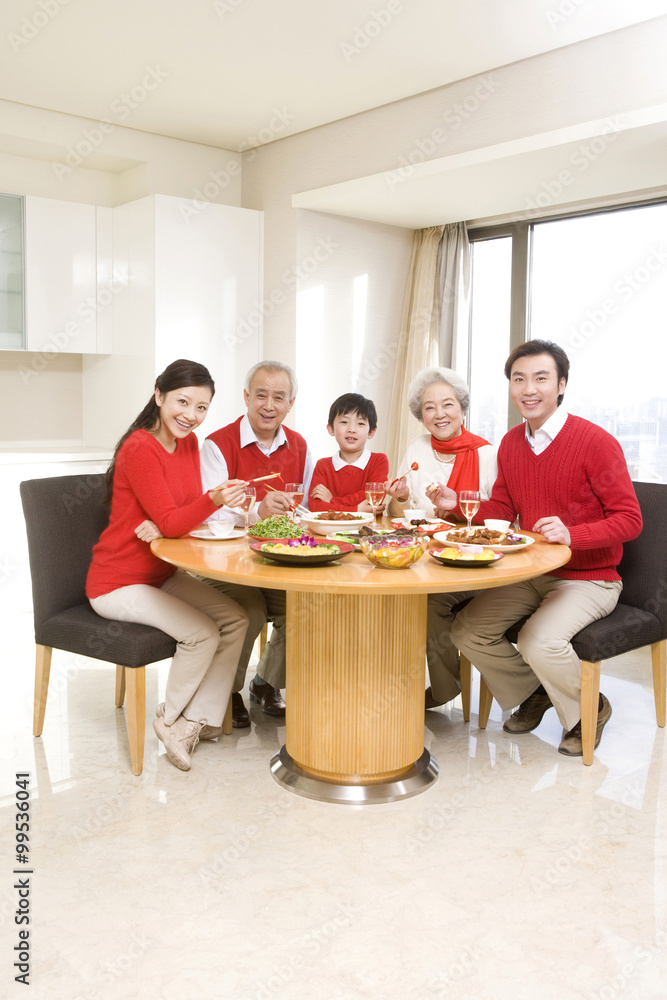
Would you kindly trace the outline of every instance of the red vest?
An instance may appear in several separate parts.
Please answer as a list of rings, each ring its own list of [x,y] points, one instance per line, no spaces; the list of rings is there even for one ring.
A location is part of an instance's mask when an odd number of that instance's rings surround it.
[[[242,448],[240,444],[240,427],[242,416],[235,421],[221,428],[208,436],[220,450],[226,462],[229,478],[248,480],[275,472],[280,472],[281,476],[269,481],[269,485],[281,492],[287,483],[303,483],[307,446],[305,439],[295,431],[283,426],[287,442],[282,445],[269,456],[265,455],[255,442]],[[268,491],[267,483],[256,483],[258,503],[263,499]]]

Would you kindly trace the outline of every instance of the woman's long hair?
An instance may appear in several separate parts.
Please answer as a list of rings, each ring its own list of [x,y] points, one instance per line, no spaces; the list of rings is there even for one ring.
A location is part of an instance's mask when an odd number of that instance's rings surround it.
[[[212,398],[215,393],[215,383],[208,369],[199,363],[183,359],[172,362],[156,379],[155,388],[164,396],[167,392],[191,386],[206,386],[210,389]],[[109,502],[111,501],[114,474],[117,457],[121,446],[134,431],[141,429],[152,431],[161,425],[160,410],[153,394],[146,405],[117,443],[112,460],[106,474],[107,493]]]

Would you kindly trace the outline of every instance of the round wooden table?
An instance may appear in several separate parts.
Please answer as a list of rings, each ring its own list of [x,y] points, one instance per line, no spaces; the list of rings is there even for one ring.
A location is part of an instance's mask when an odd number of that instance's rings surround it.
[[[272,775],[281,784],[299,794],[323,800],[357,804],[392,800],[417,794],[437,778],[438,764],[424,747],[424,695],[427,599],[429,593],[484,589],[526,580],[562,566],[571,557],[568,546],[547,543],[537,534],[535,543],[523,551],[509,554],[493,565],[479,568],[455,568],[436,563],[427,553],[412,568],[395,570],[374,567],[362,553],[352,553],[339,562],[323,566],[286,566],[268,562],[251,551],[247,540],[158,539],[150,545],[156,555],[175,566],[206,577],[244,585],[287,591],[286,674],[286,744],[271,760]],[[443,544],[430,542],[429,549]]]

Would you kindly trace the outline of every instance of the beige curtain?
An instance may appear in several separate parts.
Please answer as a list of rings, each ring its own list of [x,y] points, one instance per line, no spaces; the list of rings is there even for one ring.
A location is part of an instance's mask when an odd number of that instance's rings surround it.
[[[403,313],[392,395],[387,443],[390,471],[392,478],[404,455],[408,442],[422,431],[422,425],[410,414],[407,403],[407,388],[416,375],[423,367],[451,364],[456,330],[466,309],[469,284],[469,247],[465,222],[443,226],[432,227],[415,232]]]

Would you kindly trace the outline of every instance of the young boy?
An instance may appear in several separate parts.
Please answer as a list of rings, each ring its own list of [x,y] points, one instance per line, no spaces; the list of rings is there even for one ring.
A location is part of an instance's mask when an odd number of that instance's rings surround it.
[[[332,457],[318,460],[314,469],[309,496],[309,510],[314,511],[324,511],[330,509],[353,511],[360,509],[369,510],[365,496],[365,486],[367,482],[386,482],[388,477],[388,460],[386,454],[370,451],[366,446],[368,440],[374,436],[377,425],[377,416],[374,402],[356,393],[346,393],[335,400],[330,409],[327,427],[329,433],[337,442],[340,451]]]

